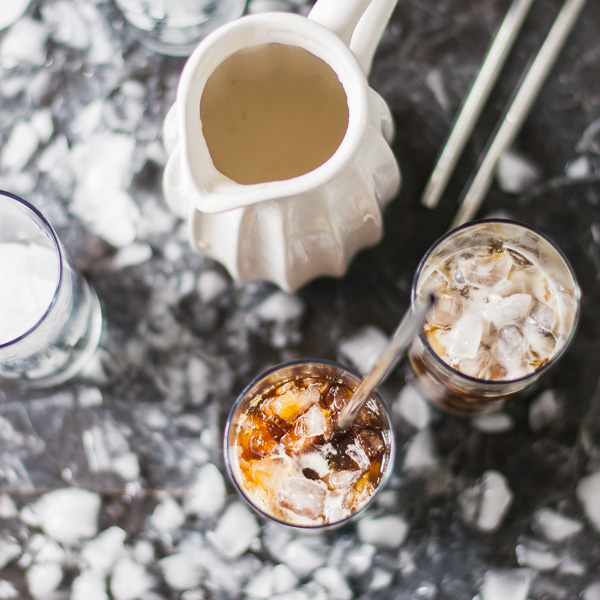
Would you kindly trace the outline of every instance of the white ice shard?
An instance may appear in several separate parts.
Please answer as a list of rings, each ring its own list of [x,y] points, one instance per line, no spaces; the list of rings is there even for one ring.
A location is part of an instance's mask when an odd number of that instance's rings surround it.
[[[357,531],[359,539],[364,543],[371,544],[377,547],[395,549],[400,547],[406,538],[409,528],[408,523],[401,517],[397,515],[388,515],[380,517],[374,517],[364,516],[357,524]]]
[[[547,508],[541,508],[536,510],[533,516],[533,523],[535,528],[539,530],[546,538],[552,541],[562,541],[580,532],[583,528],[583,523],[577,520],[564,516],[560,512]]]
[[[50,537],[63,544],[71,544],[96,535],[98,516],[101,504],[100,496],[93,492],[77,488],[65,488],[46,493],[37,501],[33,507],[43,531]]]
[[[431,420],[431,409],[429,404],[418,390],[413,384],[409,383],[403,387],[398,397],[393,406],[394,412],[398,414],[408,423],[417,429],[421,430],[426,428],[429,424]]]
[[[229,505],[220,518],[215,529],[207,534],[207,538],[211,543],[221,554],[227,558],[236,558],[245,552],[259,533],[259,527],[256,518],[246,505],[239,502],[235,502]]]
[[[600,471],[596,471],[580,479],[576,487],[576,495],[583,507],[587,517],[596,530],[600,531]]]

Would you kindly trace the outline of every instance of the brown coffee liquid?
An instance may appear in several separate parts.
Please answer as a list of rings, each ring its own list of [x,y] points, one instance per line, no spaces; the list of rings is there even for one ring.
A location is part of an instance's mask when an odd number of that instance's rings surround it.
[[[234,53],[221,63],[208,79],[200,103],[200,116],[205,140],[216,168],[223,174],[241,184],[250,184],[289,179],[312,171],[331,157],[340,145],[348,125],[348,108],[345,92],[335,72],[322,60],[302,48],[273,43]]]

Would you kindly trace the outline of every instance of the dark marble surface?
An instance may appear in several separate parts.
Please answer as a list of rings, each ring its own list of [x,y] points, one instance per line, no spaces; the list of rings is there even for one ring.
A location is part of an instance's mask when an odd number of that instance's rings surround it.
[[[394,412],[399,451],[394,476],[370,517],[387,519],[404,534],[371,534],[354,525],[319,538],[288,535],[261,522],[239,552],[226,556],[218,527],[238,498],[224,477],[227,493],[214,510],[194,508],[194,483],[211,462],[224,475],[221,450],[223,423],[235,396],[249,380],[271,364],[304,355],[351,362],[350,339],[376,343],[392,332],[407,305],[411,279],[422,253],[449,227],[459,196],[524,68],[537,50],[562,3],[556,0],[536,2],[438,209],[429,211],[418,200],[456,113],[510,2],[503,0],[400,0],[376,55],[370,80],[392,108],[398,132],[393,147],[404,176],[402,191],[386,210],[383,242],[357,256],[343,279],[321,279],[284,299],[267,283],[233,284],[220,266],[189,250],[183,225],[165,209],[159,184],[165,159],[160,143],[162,120],[173,99],[183,59],[160,56],[140,46],[106,1],[31,2],[20,44],[6,41],[23,20],[0,32],[0,187],[31,200],[49,217],[78,265],[98,291],[106,320],[98,360],[83,377],[56,389],[32,392],[0,383],[0,581],[0,598],[30,598],[40,577],[46,582],[45,597],[129,600],[266,598],[472,599],[600,599],[600,518],[582,504],[580,482],[600,469],[600,82],[600,3],[589,1],[513,148],[530,170],[530,180],[511,193],[506,178],[495,181],[478,216],[500,214],[536,227],[554,239],[572,262],[583,292],[579,330],[568,352],[524,397],[490,421],[470,421],[404,405],[408,394],[402,365],[395,370],[380,390]],[[52,489],[88,489],[100,499],[94,532],[58,544],[64,551],[42,559],[32,540],[43,530],[46,543],[53,538],[46,522],[29,513]],[[89,537],[115,526],[127,533],[92,589],[105,596],[82,595],[82,575],[93,571],[83,552]],[[507,510],[492,507],[494,526],[488,531],[469,510],[480,505],[490,474],[499,474],[506,486]],[[578,526],[558,540],[539,523],[540,509],[550,509]],[[25,125],[37,142],[29,149],[5,152],[18,125]],[[166,575],[165,557],[184,556],[192,579]],[[160,525],[155,508],[163,506],[172,498],[171,511],[184,520]],[[54,586],[33,567],[48,564],[61,575]],[[274,296],[286,309],[278,320],[263,303]],[[505,596],[492,591],[496,575],[503,576]],[[283,564],[286,576],[276,580],[269,567]],[[253,1],[252,10],[285,4]],[[104,224],[98,205],[113,216]],[[266,579],[250,586],[260,568]],[[505,591],[518,580],[522,591]],[[128,572],[131,586],[118,584]],[[600,506],[600,492],[590,495]]]

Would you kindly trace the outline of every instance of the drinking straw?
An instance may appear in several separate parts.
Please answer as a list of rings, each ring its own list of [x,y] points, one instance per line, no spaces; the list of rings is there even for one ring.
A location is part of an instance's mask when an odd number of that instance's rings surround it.
[[[421,201],[423,205],[432,208],[436,207],[477,120],[485,104],[534,0],[514,0],[505,17],[485,58],[479,73],[476,78],[459,114],[424,191]]]
[[[484,153],[484,157],[473,179],[467,187],[457,213],[451,225],[451,229],[461,225],[472,219],[480,206],[491,184],[498,159],[513,142],[538,94],[586,1],[587,0],[566,0],[540,50],[517,88],[514,99],[509,105]]]
[[[393,335],[390,342],[382,352],[369,372],[362,380],[338,416],[336,428],[342,431],[346,430],[353,422],[378,385],[382,382],[396,362],[404,355],[414,336],[421,328],[429,311],[435,302],[435,296],[432,292],[418,297],[414,303],[405,314]]]

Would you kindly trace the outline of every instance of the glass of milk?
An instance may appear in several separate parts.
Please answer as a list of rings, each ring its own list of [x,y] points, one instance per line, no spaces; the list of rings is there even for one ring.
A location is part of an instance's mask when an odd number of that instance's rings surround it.
[[[37,387],[50,386],[64,382],[79,373],[96,351],[102,331],[102,314],[97,295],[84,278],[76,271],[51,225],[35,207],[11,193],[0,191],[0,378],[25,382]]]

